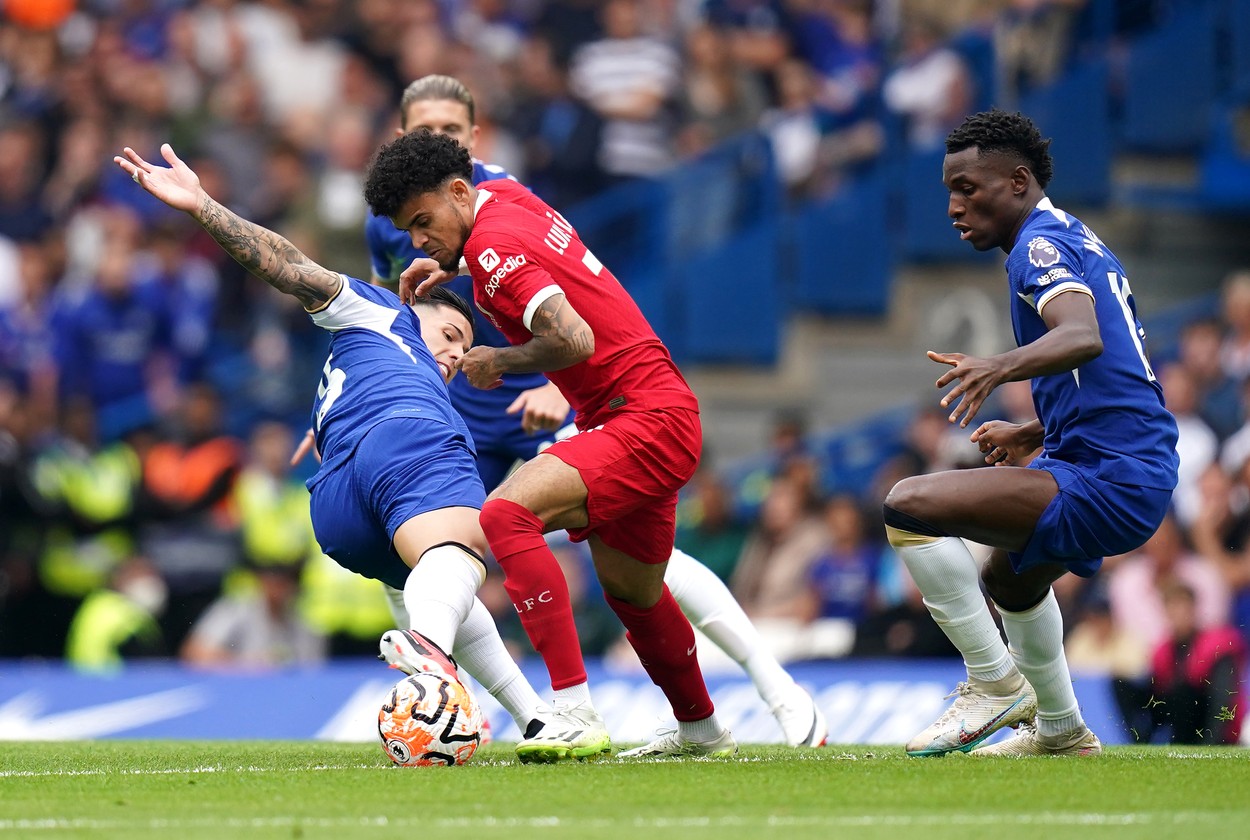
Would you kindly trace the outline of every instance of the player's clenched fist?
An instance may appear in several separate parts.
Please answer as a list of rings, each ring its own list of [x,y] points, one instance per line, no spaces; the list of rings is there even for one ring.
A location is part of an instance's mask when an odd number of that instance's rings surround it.
[[[482,346],[475,346],[460,359],[458,367],[472,385],[478,389],[489,390],[499,387],[502,383],[501,375],[502,371],[497,363],[497,348]]]

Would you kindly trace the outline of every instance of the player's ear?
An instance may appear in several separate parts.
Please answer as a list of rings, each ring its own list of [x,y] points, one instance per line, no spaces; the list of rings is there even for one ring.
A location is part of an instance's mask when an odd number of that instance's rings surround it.
[[[1022,195],[1027,191],[1032,173],[1025,165],[1019,165],[1014,170],[1012,174],[1012,186],[1013,194],[1018,195]]]

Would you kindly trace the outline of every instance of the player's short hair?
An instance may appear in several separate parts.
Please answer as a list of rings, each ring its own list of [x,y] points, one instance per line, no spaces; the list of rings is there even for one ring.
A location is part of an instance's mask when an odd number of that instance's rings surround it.
[[[405,134],[383,146],[375,153],[367,169],[364,187],[364,198],[375,216],[393,216],[405,202],[415,196],[437,190],[450,180],[459,177],[472,184],[473,167],[469,152],[453,138],[423,130]]]
[[[472,332],[475,328],[475,322],[472,308],[467,300],[455,292],[443,286],[436,286],[428,292],[427,296],[414,298],[412,305],[416,307],[425,307],[432,308],[438,306],[446,306],[454,309],[466,318]],[[473,337],[471,333],[469,337],[471,342]]]
[[[415,101],[438,100],[446,100],[458,102],[466,106],[468,113],[470,126],[475,125],[475,103],[473,95],[461,81],[451,76],[436,74],[432,74],[417,79],[408,85],[401,96],[400,105],[401,124],[406,129],[406,117],[409,106]]]
[[[1053,161],[1049,152],[1050,139],[1043,139],[1038,128],[1029,118],[1018,112],[1011,113],[995,108],[988,111],[973,114],[947,136],[945,143],[947,153],[954,153],[975,147],[981,154],[1006,154],[1017,158],[1029,168],[1040,186],[1044,189],[1053,177]]]

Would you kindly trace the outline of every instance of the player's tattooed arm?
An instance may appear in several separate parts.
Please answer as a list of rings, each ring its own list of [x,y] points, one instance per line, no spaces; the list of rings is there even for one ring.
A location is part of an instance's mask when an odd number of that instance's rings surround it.
[[[227,253],[250,272],[282,292],[294,296],[308,311],[319,308],[336,293],[341,282],[341,276],[324,268],[309,258],[285,238],[261,226],[243,219],[204,193],[195,218]]]
[[[549,297],[538,306],[532,318],[530,328],[533,338],[523,344],[504,348],[480,346],[474,347],[460,360],[460,369],[474,387],[487,389],[500,385],[499,376],[504,373],[543,372],[565,369],[590,358],[594,354],[595,344],[593,330],[567,301],[563,292]]]
[[[539,371],[559,370],[589,359],[594,353],[595,344],[593,331],[583,318],[568,302],[564,294],[558,293],[549,297],[538,306],[533,316],[530,327],[533,338],[516,349],[526,350],[531,363],[545,365],[532,369]]]
[[[340,275],[326,270],[308,258],[287,240],[273,232],[243,219],[212,199],[203,188],[196,173],[179,158],[169,144],[162,144],[161,154],[168,166],[160,166],[147,161],[130,147],[124,147],[122,155],[114,156],[114,162],[142,188],[171,207],[191,215],[237,261],[251,272],[283,292],[294,296],[308,309],[317,309],[336,293],[341,283]]]

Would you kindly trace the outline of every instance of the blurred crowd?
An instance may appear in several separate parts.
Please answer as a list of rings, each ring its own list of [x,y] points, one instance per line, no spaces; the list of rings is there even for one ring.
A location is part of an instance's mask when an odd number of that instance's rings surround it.
[[[882,158],[892,135],[930,149],[994,88],[1000,105],[1050,81],[1079,45],[1087,0],[78,0],[0,0],[0,657],[64,657],[83,668],[113,668],[134,655],[179,656],[188,662],[261,667],[371,652],[391,620],[377,587],[338,570],[314,545],[302,482],[311,466],[286,464],[304,424],[327,344],[296,303],[248,276],[199,230],[137,189],[110,161],[124,144],[155,160],[160,142],[171,142],[217,200],[284,235],[322,265],[368,277],[360,180],[372,151],[397,131],[399,92],[415,77],[442,72],[464,80],[477,97],[478,157],[507,168],[558,208],[635,179],[655,177],[745,131],[764,131],[795,200],[833,190],[845,176]],[[780,422],[762,506],[744,513],[712,464],[689,489],[679,543],[726,578],[784,658],[855,655],[932,656],[952,653],[882,540],[877,505],[894,476],[968,462],[938,416],[919,413],[905,454],[887,465],[873,488],[827,497],[799,421]],[[1141,553],[1109,560],[1102,578],[1065,589],[1076,661],[1142,685],[1162,644],[1174,645],[1170,681],[1190,678],[1182,663],[1210,628],[1247,626],[1250,613],[1250,444],[1243,385],[1250,374],[1250,280],[1231,279],[1221,319],[1188,325],[1179,357],[1158,370],[1182,426],[1182,480],[1174,520]],[[588,652],[612,651],[619,635],[580,547],[559,542]],[[1120,0],[1115,26],[1126,33],[1158,21],[1169,2]],[[522,638],[496,577],[483,595],[514,639]],[[1009,416],[1024,416],[1031,403],[1017,394]]]

